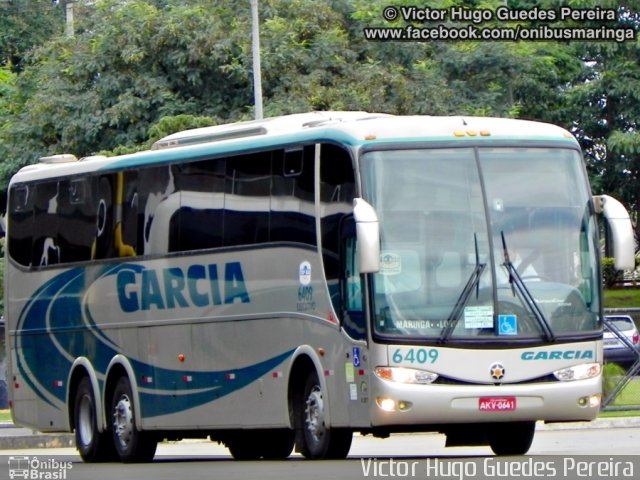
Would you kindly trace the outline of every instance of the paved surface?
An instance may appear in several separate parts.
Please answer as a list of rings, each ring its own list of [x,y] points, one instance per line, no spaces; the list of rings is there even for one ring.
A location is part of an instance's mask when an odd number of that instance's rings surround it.
[[[0,424],[0,450],[32,449],[33,448],[62,448],[75,446],[74,435],[70,433],[44,433],[31,430],[31,429],[19,427],[12,424]],[[615,418],[604,418],[598,419],[592,422],[584,422],[549,424],[545,424],[540,421],[537,425],[537,431],[552,430],[592,429],[603,428],[630,427],[640,427],[640,417],[617,417]]]

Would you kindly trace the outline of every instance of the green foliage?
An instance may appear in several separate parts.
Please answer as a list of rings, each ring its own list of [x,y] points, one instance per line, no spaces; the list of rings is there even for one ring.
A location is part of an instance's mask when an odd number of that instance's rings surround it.
[[[9,121],[12,110],[12,105],[10,99],[15,93],[16,85],[16,74],[14,74],[8,66],[0,66],[0,126],[6,121]]]
[[[5,241],[4,237],[0,239],[0,316],[4,316],[4,281],[5,267],[4,269],[5,261],[4,249]]]
[[[607,140],[607,146],[610,152],[627,157],[633,157],[640,154],[640,133],[636,132],[629,132],[613,131]]]
[[[624,368],[617,364],[613,363],[608,363],[603,366],[603,394],[605,398],[609,395],[624,376],[626,372]]]
[[[187,115],[166,116],[162,118],[149,129],[149,142],[150,144],[164,137],[177,132],[189,129],[198,128],[216,125],[219,122],[215,119],[211,117]]]
[[[119,146],[109,151],[102,151],[98,154],[107,156],[122,155],[132,153],[150,148],[154,142],[173,133],[189,129],[211,126],[218,124],[214,118],[202,116],[184,115],[177,115],[163,117],[156,123],[149,128],[148,136],[149,140],[142,144],[131,146]]]
[[[365,40],[363,31],[366,27],[407,25],[403,20],[387,22],[381,14],[388,0],[315,1],[311,0],[260,0],[262,71],[265,116],[328,109],[365,110],[399,114],[484,115],[527,118],[560,124],[574,132],[589,155],[588,167],[594,190],[615,195],[636,213],[640,210],[640,141],[637,134],[640,117],[640,47],[638,42],[377,42]],[[75,37],[64,37],[63,8],[51,6],[50,0],[16,0],[0,4],[0,66],[0,128],[0,190],[4,190],[11,173],[44,155],[67,152],[82,156],[99,152],[120,153],[138,151],[173,129],[251,119],[253,115],[253,96],[250,3],[201,0],[103,0],[90,4],[76,2]],[[572,0],[572,7],[608,6],[619,10],[618,20],[609,25],[640,29],[636,11],[615,1]],[[505,4],[504,0],[433,0],[428,7],[446,9],[454,5],[494,9]],[[558,0],[508,0],[510,8],[556,8],[565,3]],[[413,0],[398,0],[393,6],[414,6]],[[482,26],[515,26],[495,20]],[[566,22],[566,26],[585,26],[586,23]]]
[[[623,279],[623,272],[615,269],[614,265],[615,261],[613,257],[604,257],[602,260],[602,273],[604,286],[607,288],[610,288],[614,286]]]
[[[575,133],[587,154],[587,164],[595,193],[606,193],[617,197],[630,210],[636,226],[636,237],[640,239],[640,223],[636,221],[640,208],[640,151],[637,131],[640,124],[640,44],[637,40],[622,42],[580,42],[574,48],[576,56],[582,59],[586,68],[582,78],[578,77],[567,91],[567,116],[573,119]],[[617,20],[607,23],[610,28],[630,28],[634,30],[637,38],[640,27],[637,4],[628,2],[580,0],[575,5],[584,8],[598,6],[605,8],[614,8],[617,12]],[[600,22],[592,26],[603,26]]]
[[[0,156],[6,159],[0,168],[0,179],[5,183],[12,172],[43,155],[65,152],[83,156],[106,150],[133,151],[148,140],[148,129],[165,116],[185,114],[232,120],[240,118],[250,102],[250,83],[246,68],[238,68],[246,49],[248,25],[234,19],[242,10],[229,5],[225,7],[211,7],[209,2],[158,2],[105,0],[96,4],[95,10],[79,17],[74,38],[60,36],[44,44],[34,53],[33,62],[20,76],[17,93],[11,98],[15,111],[12,120],[0,132]]]
[[[64,6],[56,5],[50,0],[12,0],[0,2],[0,66],[8,66],[15,72],[21,71],[24,67],[30,52],[33,48],[45,42],[54,35],[62,33],[64,28]]]

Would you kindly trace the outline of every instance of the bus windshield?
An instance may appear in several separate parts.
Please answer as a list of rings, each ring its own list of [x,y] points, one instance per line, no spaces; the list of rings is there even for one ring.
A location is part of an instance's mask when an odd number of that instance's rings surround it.
[[[592,214],[588,185],[579,151],[561,148],[491,147],[369,151],[363,155],[361,167],[365,194],[378,213],[380,222],[381,252],[380,271],[373,276],[374,331],[378,336],[433,341],[443,343],[468,340],[507,341],[515,340],[546,341],[592,334],[600,329],[598,273],[595,269],[597,250],[596,224]]]

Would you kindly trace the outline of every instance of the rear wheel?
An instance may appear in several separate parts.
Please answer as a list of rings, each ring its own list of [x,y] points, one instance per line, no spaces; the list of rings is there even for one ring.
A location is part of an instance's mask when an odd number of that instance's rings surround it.
[[[113,439],[117,453],[123,462],[147,462],[153,459],[157,445],[157,438],[148,432],[139,431],[135,422],[135,407],[131,386],[127,377],[121,377],[118,382],[113,393],[111,408]]]
[[[115,460],[116,454],[111,432],[107,430],[100,432],[98,429],[98,422],[99,414],[97,410],[93,389],[90,381],[88,377],[84,377],[80,382],[76,391],[74,410],[74,418],[76,446],[83,461],[88,462],[101,462]]]
[[[304,387],[295,400],[294,407],[296,430],[296,449],[305,457],[309,459],[340,459],[347,457],[352,441],[352,430],[331,428],[325,423],[326,408],[324,395],[317,374],[313,372],[308,376]]]
[[[532,443],[535,432],[535,422],[513,422],[509,423],[498,423],[490,426],[487,433],[489,444],[492,450],[495,454],[500,456],[511,455],[523,455],[527,453]]]

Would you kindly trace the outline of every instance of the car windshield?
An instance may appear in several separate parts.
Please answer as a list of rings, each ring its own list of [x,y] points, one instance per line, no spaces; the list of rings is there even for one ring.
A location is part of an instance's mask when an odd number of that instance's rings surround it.
[[[381,269],[373,278],[374,330],[379,335],[438,339],[442,342],[471,338],[479,339],[543,338],[551,342],[558,337],[596,331],[600,328],[596,260],[596,229],[590,208],[590,196],[580,155],[576,150],[557,148],[453,148],[373,151],[364,154],[361,168],[367,200],[375,207],[379,217],[381,233]]]

